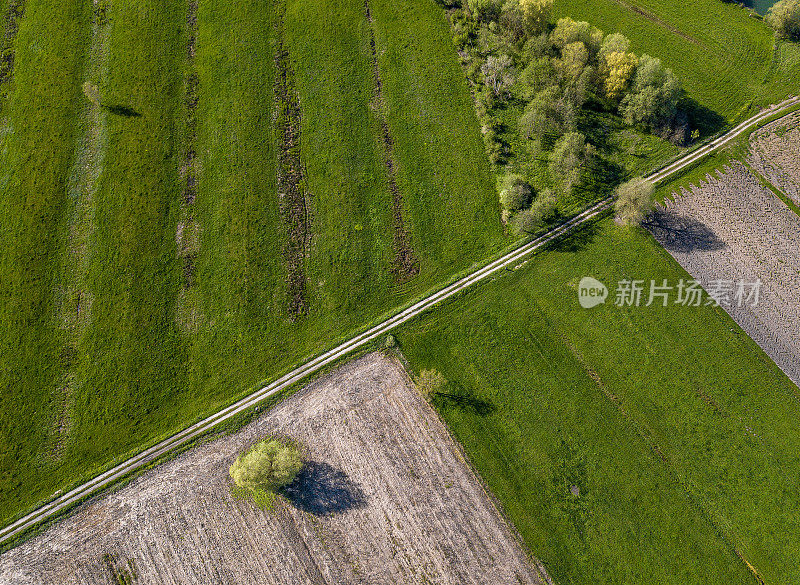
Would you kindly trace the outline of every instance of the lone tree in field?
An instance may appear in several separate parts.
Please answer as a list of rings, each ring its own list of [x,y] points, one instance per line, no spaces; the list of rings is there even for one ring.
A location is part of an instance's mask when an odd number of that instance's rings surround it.
[[[800,0],[781,0],[770,8],[765,18],[765,20],[776,32],[779,37],[791,40],[800,40]]]
[[[654,187],[653,183],[640,177],[638,177],[618,186],[616,190],[616,194],[617,198],[615,202],[616,220],[617,224],[630,226],[640,224],[654,206],[653,199]]]
[[[229,469],[229,473],[236,486],[253,491],[262,490],[274,492],[292,482],[302,468],[303,462],[298,450],[294,447],[274,439],[264,439],[236,459]]]

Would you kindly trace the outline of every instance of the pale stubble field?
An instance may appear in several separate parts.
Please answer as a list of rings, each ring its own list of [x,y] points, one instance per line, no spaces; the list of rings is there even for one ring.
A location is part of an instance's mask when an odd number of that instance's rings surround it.
[[[75,514],[0,557],[0,582],[7,584],[114,584],[117,575],[130,575],[136,584],[300,584],[382,583],[493,584],[546,583],[542,568],[529,556],[508,524],[504,521],[438,418],[417,392],[398,361],[376,352],[354,361],[316,381],[236,433],[205,443],[150,471],[119,490],[82,506]],[[310,461],[300,478],[271,511],[232,497],[227,467],[246,446],[267,435],[288,436],[302,443]]]

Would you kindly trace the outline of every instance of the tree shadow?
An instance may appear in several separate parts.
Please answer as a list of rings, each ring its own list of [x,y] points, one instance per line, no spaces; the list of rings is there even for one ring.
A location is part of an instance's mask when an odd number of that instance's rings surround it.
[[[672,252],[686,253],[694,251],[712,251],[726,248],[726,243],[718,238],[714,231],[703,223],[693,218],[678,215],[673,211],[661,209],[657,209],[643,222],[642,227],[646,227],[665,249]]]
[[[449,408],[456,408],[461,411],[468,412],[481,417],[485,417],[490,415],[496,410],[496,406],[490,401],[475,396],[474,392],[457,385],[454,392],[444,392],[440,391],[433,394],[432,399],[433,405],[440,409]]]
[[[684,95],[679,104],[679,109],[684,111],[688,117],[689,124],[690,128],[699,130],[701,137],[710,136],[717,133],[725,127],[727,123],[724,117],[718,113],[699,103],[694,99]]]
[[[354,482],[341,470],[337,469],[326,463],[310,461],[306,463],[296,479],[282,490],[284,497],[298,509],[319,516],[344,512],[351,509],[364,507],[366,503],[366,497],[360,486]]]
[[[547,246],[547,249],[552,251],[573,253],[582,251],[590,244],[594,241],[600,230],[600,228],[597,221],[590,221],[565,237],[559,238]]]
[[[112,114],[128,118],[133,117],[141,117],[141,113],[130,107],[121,105],[104,105],[103,107]]]

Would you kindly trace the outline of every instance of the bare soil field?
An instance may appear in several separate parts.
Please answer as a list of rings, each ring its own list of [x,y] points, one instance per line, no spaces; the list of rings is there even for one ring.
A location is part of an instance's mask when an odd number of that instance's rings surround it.
[[[751,149],[748,161],[754,169],[792,199],[796,203],[800,204],[800,111],[775,121],[765,126],[753,134],[751,141]]]
[[[735,163],[688,191],[684,189],[656,211],[647,226],[654,236],[686,270],[705,286],[715,280],[751,281],[761,280],[760,298],[755,308],[744,302],[742,307],[733,298],[723,307],[793,381],[800,386],[800,304],[798,300],[800,285],[800,218],[741,163]]]
[[[375,352],[352,362],[313,383],[238,432],[204,444],[148,472],[116,492],[94,500],[43,533],[0,556],[0,581],[5,585],[34,584],[236,584],[423,584],[517,584],[550,582],[543,569],[531,560],[468,466],[444,426],[416,391],[398,362]],[[232,497],[227,469],[238,454],[266,435],[284,435],[300,441],[308,453],[308,465],[271,511]]]

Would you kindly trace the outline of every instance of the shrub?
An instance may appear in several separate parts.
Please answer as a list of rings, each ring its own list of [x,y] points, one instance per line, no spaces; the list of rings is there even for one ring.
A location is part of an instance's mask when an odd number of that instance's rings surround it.
[[[229,473],[237,487],[252,490],[265,490],[274,492],[292,482],[302,468],[303,462],[298,450],[293,446],[269,437],[257,443],[244,454],[239,456],[229,468]]]
[[[557,208],[557,196],[549,189],[545,189],[539,194],[530,207],[516,214],[511,221],[514,232],[518,234],[527,233],[533,233],[539,229],[544,223],[552,218]]]
[[[640,224],[654,206],[653,200],[654,186],[652,182],[647,181],[640,176],[618,186],[615,192],[617,198],[615,202],[616,220],[617,224],[630,226]]]
[[[791,40],[800,40],[800,0],[780,0],[769,9],[765,18],[765,22],[771,26],[779,37]]]
[[[500,178],[498,182],[498,187],[500,202],[504,210],[511,212],[516,212],[528,207],[533,199],[533,190],[530,184],[517,174],[507,174]]]
[[[419,375],[416,381],[417,387],[424,398],[430,399],[434,393],[447,383],[447,381],[441,373],[436,370],[422,370]]]
[[[560,181],[564,191],[568,192],[579,183],[584,169],[594,153],[594,147],[586,142],[584,134],[577,132],[569,132],[557,140],[549,157],[549,167],[552,177],[556,180]]]

